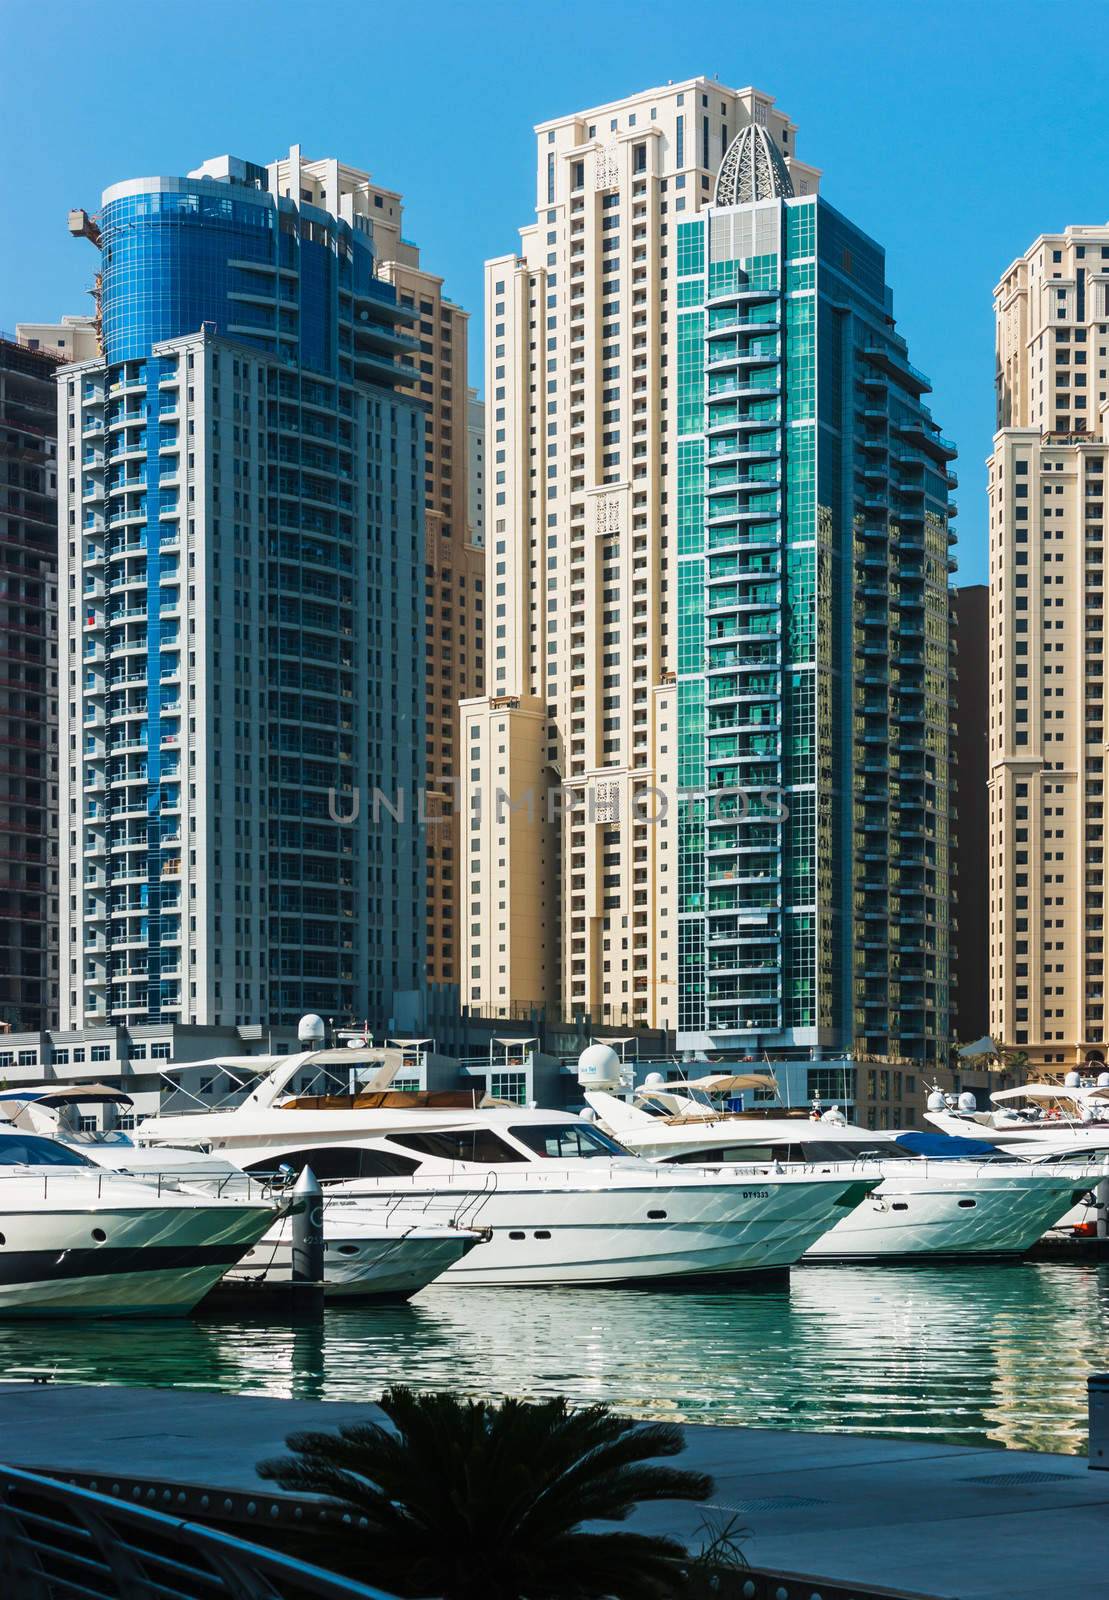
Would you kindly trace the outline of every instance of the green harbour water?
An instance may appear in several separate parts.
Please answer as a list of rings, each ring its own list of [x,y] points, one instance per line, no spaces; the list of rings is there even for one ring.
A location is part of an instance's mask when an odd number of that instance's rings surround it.
[[[795,1268],[789,1289],[684,1291],[429,1289],[406,1306],[329,1307],[321,1323],[292,1325],[202,1315],[182,1321],[0,1324],[0,1379],[20,1378],[28,1368],[51,1370],[59,1382],[185,1388],[310,1399],[374,1400],[390,1381],[475,1395],[566,1395],[578,1402],[606,1401],[645,1418],[825,1431],[1070,1453],[1086,1450],[1086,1377],[1109,1365],[1109,1268],[1065,1263]]]

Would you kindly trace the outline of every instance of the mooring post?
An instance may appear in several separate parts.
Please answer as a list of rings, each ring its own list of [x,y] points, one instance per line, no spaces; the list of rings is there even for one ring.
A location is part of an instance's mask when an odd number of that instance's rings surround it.
[[[319,1183],[311,1167],[306,1165],[302,1170],[293,1189],[292,1226],[292,1261],[291,1274],[293,1283],[321,1284],[324,1276],[323,1198]]]

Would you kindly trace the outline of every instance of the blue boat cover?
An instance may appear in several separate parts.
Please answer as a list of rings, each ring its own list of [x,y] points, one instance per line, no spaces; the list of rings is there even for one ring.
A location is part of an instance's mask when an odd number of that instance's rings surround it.
[[[1000,1154],[998,1147],[987,1140],[959,1137],[937,1132],[910,1131],[896,1135],[896,1141],[912,1154],[932,1158],[960,1158],[975,1157],[980,1158]]]

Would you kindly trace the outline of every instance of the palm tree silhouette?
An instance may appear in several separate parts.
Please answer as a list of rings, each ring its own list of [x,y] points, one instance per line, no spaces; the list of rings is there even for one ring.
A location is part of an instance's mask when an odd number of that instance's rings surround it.
[[[332,1564],[362,1579],[410,1596],[443,1596],[447,1600],[572,1600],[614,1595],[621,1600],[659,1600],[680,1588],[687,1551],[673,1539],[629,1532],[586,1532],[582,1523],[623,1520],[638,1503],[660,1500],[704,1501],[714,1489],[710,1476],[659,1464],[654,1458],[676,1456],[685,1446],[680,1430],[667,1423],[640,1424],[601,1405],[570,1411],[565,1399],[492,1403],[393,1386],[380,1401],[392,1429],[373,1423],[344,1426],[336,1433],[296,1432],[285,1441],[294,1455],[260,1462],[258,1473],[288,1491],[323,1496],[348,1517],[330,1532]]]

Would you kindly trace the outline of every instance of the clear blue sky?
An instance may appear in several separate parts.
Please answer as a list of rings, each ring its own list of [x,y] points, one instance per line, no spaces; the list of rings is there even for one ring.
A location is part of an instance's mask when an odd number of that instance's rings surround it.
[[[533,123],[674,79],[705,73],[770,92],[799,126],[798,155],[823,169],[823,194],[885,245],[898,318],[915,362],[933,377],[935,416],[960,447],[960,582],[982,581],[986,574],[982,466],[993,428],[992,289],[1002,269],[1041,232],[1109,219],[1109,48],[1105,0],[1080,13],[1062,0],[869,0],[792,0],[787,4],[658,4],[651,0],[553,0],[546,6],[462,0],[386,5],[377,0],[134,0],[121,8],[66,0],[0,0],[0,150],[0,328],[87,309],[93,252],[65,232],[67,207],[96,208],[104,186],[132,176],[183,172],[222,151],[265,163],[298,141],[310,156],[331,155],[365,168],[407,197],[406,235],[421,244],[425,266],[444,274],[451,296],[478,313],[483,258],[510,250],[533,205]]]

